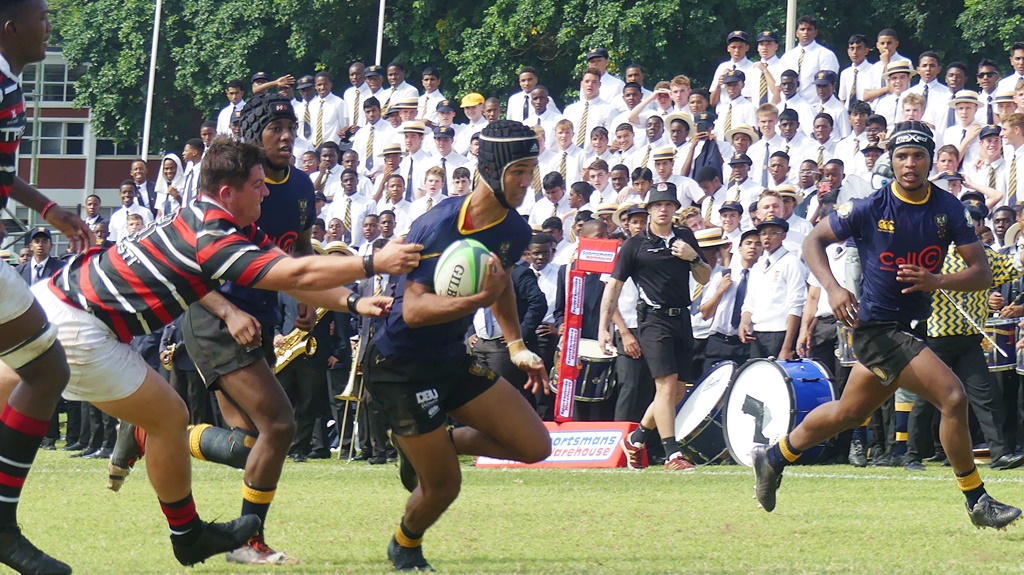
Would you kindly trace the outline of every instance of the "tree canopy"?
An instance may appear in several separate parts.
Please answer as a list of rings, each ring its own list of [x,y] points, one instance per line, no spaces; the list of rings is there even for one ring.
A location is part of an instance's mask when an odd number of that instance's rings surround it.
[[[685,72],[698,85],[706,84],[716,64],[727,57],[723,39],[731,29],[773,29],[783,36],[785,5],[764,0],[595,0],[387,0],[383,63],[395,60],[406,62],[411,83],[418,86],[419,71],[429,63],[440,67],[444,94],[454,99],[471,91],[503,97],[517,90],[516,78],[519,67],[530,64],[560,103],[575,96],[587,49],[602,45],[611,52],[612,70],[621,72],[631,61],[643,64],[649,85]],[[163,0],[151,150],[175,148],[198,132],[198,123],[224,106],[224,86],[229,79],[247,79],[258,69],[275,76],[327,70],[335,76],[337,93],[347,86],[347,67],[353,60],[372,61],[375,49],[378,3],[371,0]],[[53,0],[57,38],[72,65],[90,65],[77,87],[77,105],[91,107],[97,134],[122,142],[138,139],[142,128],[155,1],[151,0]],[[896,3],[880,0],[851,3],[812,0],[802,3],[798,12],[815,14],[819,20],[819,40],[833,48],[844,62],[846,41],[851,33],[864,33],[872,44],[877,31],[890,26],[901,34],[901,53],[912,57],[927,48],[937,51],[945,62],[957,59],[973,62],[983,55],[1006,65],[1006,51],[1024,25],[1024,0],[936,0],[926,3]]]

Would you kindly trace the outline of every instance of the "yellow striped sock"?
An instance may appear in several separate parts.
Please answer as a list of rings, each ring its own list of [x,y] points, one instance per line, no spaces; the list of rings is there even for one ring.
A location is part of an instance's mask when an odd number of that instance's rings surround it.
[[[208,424],[188,425],[189,447],[191,455],[196,458],[204,461],[208,460],[202,452],[200,446],[201,437],[204,431],[212,426]]]
[[[802,452],[794,452],[788,444],[788,436],[783,436],[779,441],[778,445],[783,456],[789,463],[795,462],[799,457]]]
[[[264,490],[251,487],[243,482],[242,491],[243,500],[259,505],[269,505],[273,500],[276,493],[276,489]]]
[[[422,535],[420,538],[413,539],[407,536],[404,531],[401,524],[396,530],[395,537],[396,541],[400,546],[408,548],[413,548],[421,546],[423,539]]]
[[[912,411],[913,402],[894,402],[894,411],[899,412],[904,412],[908,413]]]
[[[895,434],[895,440],[898,442],[904,442],[908,441],[908,432],[903,432],[897,431]]]
[[[869,415],[860,427],[866,427],[870,425],[871,421],[871,417]]]
[[[966,476],[961,476],[957,475],[956,478],[960,490],[966,492],[982,487],[983,483],[976,467]]]

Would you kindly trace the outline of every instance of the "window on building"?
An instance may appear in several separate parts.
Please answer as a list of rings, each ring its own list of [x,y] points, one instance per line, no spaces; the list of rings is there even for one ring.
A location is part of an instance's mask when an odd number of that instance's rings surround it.
[[[85,66],[68,67],[66,63],[44,62],[40,64],[32,64],[25,67],[22,78],[22,84],[25,91],[27,100],[34,101],[37,89],[37,75],[39,71],[39,66],[42,66],[42,102],[59,102],[68,103],[73,102],[76,96],[75,83],[85,72]]]
[[[19,151],[22,156],[31,156],[33,143],[38,137],[39,143],[39,155],[44,156],[80,156],[84,154],[85,131],[85,122],[79,121],[53,120],[44,120],[40,121],[37,135],[37,123],[30,119],[27,123],[21,142]]]
[[[137,157],[141,155],[141,149],[138,141],[132,142],[128,142],[117,144],[113,140],[105,139],[96,139],[96,156],[112,156]]]

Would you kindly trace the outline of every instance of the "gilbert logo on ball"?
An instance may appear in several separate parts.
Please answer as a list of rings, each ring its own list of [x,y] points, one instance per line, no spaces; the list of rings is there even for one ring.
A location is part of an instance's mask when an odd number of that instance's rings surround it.
[[[434,274],[434,290],[436,294],[451,297],[456,297],[473,295],[479,292],[482,286],[483,279],[487,272],[487,265],[491,255],[490,251],[479,241],[472,239],[464,239],[451,243],[440,256],[437,263]]]

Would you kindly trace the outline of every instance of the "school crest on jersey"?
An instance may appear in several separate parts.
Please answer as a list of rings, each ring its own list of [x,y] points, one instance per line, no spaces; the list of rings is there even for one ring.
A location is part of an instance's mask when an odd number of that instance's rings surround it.
[[[503,262],[507,261],[508,252],[511,246],[511,242],[502,242],[499,247],[499,259]]]
[[[940,238],[945,238],[947,234],[947,229],[948,219],[946,214],[937,214],[935,217],[935,221],[937,229],[937,233]],[[970,217],[968,213],[967,219],[970,223]]]
[[[308,199],[299,199],[298,204],[300,216],[299,217],[299,227],[304,229],[308,220]]]
[[[847,218],[852,212],[853,207],[851,202],[848,201],[842,204],[837,208],[836,212],[840,218]]]

